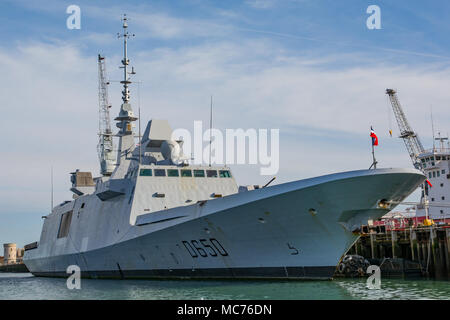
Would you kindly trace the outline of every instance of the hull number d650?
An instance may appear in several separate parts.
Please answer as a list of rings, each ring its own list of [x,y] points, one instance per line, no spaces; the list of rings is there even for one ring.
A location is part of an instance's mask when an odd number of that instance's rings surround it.
[[[207,239],[191,240],[189,241],[183,240],[182,243],[186,249],[193,258],[203,257],[205,258],[209,256],[213,257],[224,256],[228,256],[228,253],[216,238],[211,238]]]

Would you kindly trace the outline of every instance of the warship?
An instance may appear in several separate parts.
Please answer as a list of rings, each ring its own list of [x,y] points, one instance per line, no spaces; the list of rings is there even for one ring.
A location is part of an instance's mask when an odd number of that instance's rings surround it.
[[[134,133],[134,122],[139,119],[133,112],[130,100],[131,73],[127,54],[128,24],[125,16],[123,22],[123,79],[122,102],[119,114],[116,118],[118,145],[116,152],[112,146],[112,133],[109,128],[102,134],[100,144],[101,176],[94,178],[90,172],[75,171],[71,175],[73,199],[53,207],[51,213],[45,216],[40,240],[26,246],[23,261],[34,276],[68,277],[67,267],[75,265],[80,268],[82,277],[127,279],[136,278],[202,279],[207,278],[238,279],[330,279],[343,255],[358,237],[358,228],[369,220],[383,216],[414,191],[426,178],[419,170],[387,168],[343,172],[269,186],[238,186],[228,166],[192,165],[182,152],[182,141],[172,138],[172,129],[166,120],[151,119],[136,144]]]

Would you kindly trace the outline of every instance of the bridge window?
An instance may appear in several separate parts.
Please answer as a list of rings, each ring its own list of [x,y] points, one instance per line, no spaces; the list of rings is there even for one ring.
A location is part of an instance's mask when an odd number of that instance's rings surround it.
[[[430,179],[431,177],[432,179],[432,173],[430,172],[428,174]]]
[[[230,171],[226,170],[219,170],[219,176],[222,178],[231,178],[231,176]]]
[[[441,160],[441,156],[436,156],[436,161],[437,161]]]
[[[166,170],[168,171],[168,176],[171,177],[178,177],[179,175],[179,173],[178,169],[170,169]]]
[[[67,237],[69,231],[72,218],[72,215],[73,211],[69,211],[61,215],[60,225],[59,228],[57,238],[62,238]]]
[[[445,170],[442,170],[442,174],[445,174]]]
[[[140,176],[152,176],[152,169],[140,169]]]
[[[192,177],[192,171],[188,169],[182,169],[181,172],[181,176],[184,177]]]
[[[437,177],[440,177],[440,172],[439,171],[435,172],[437,173]]]
[[[217,179],[217,170],[206,170],[207,176],[208,177],[216,177]]]
[[[166,176],[166,174],[165,169],[156,169],[154,170],[155,176]]]
[[[205,177],[205,171],[203,170],[194,170],[194,177]]]
[[[436,177],[436,172],[434,170],[432,173],[433,177]]]

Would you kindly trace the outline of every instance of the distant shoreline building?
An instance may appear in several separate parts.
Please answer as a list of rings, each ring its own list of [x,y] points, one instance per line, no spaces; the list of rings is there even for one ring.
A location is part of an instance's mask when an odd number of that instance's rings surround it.
[[[0,265],[8,265],[22,263],[24,253],[24,249],[16,247],[18,246],[14,243],[5,243],[4,245],[3,243],[4,251],[4,256],[0,258]]]

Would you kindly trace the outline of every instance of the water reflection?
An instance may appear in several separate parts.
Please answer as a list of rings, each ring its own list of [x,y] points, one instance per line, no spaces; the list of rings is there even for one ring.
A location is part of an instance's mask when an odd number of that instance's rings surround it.
[[[133,280],[96,280],[82,279],[81,290],[67,290],[65,279],[43,278],[37,278],[27,274],[0,274],[0,299],[166,299],[278,299],[395,299],[450,299],[450,287],[448,282],[444,281],[414,280],[402,280],[382,279],[381,289],[377,290],[367,289],[365,279],[340,279],[332,281],[175,281]]]

